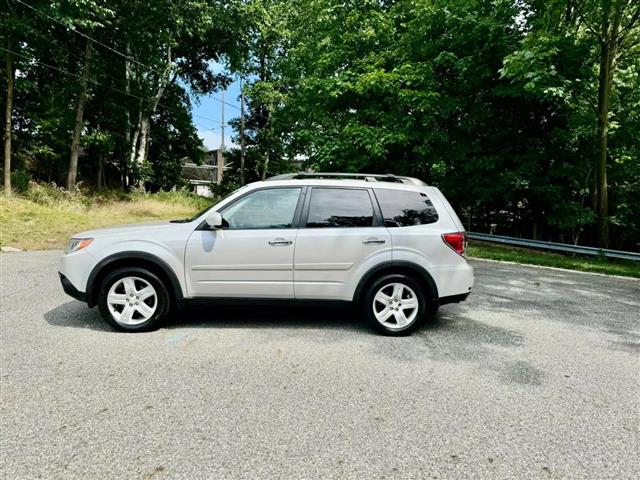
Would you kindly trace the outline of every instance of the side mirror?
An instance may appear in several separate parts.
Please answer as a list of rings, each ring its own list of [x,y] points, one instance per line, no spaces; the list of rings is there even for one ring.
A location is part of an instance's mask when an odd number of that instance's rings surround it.
[[[205,220],[208,225],[213,229],[217,229],[221,228],[223,223],[223,219],[222,215],[218,212],[211,212],[206,218]]]

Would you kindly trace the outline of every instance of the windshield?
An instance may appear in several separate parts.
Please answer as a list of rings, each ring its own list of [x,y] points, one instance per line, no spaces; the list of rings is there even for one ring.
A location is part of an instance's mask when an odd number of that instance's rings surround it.
[[[191,217],[189,218],[183,219],[171,220],[171,223],[188,223],[194,221],[203,215],[208,211],[225,200],[229,197],[237,192],[238,190],[232,192],[219,199],[211,205],[203,209]],[[246,187],[245,185],[242,189]]]

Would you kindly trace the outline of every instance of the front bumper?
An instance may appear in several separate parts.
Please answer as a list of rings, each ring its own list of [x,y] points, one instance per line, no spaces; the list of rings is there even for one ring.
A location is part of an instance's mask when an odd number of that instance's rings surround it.
[[[472,292],[468,292],[468,293],[461,294],[448,296],[439,298],[439,304],[440,306],[453,303],[458,303],[466,300],[470,294]]]
[[[62,273],[58,272],[59,274],[61,283],[64,291],[70,296],[79,301],[86,302],[86,296],[84,292],[80,292]]]

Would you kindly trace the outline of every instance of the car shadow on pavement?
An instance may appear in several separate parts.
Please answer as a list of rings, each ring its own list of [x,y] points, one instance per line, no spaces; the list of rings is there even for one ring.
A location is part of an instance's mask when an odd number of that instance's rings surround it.
[[[310,329],[349,332],[379,336],[360,317],[356,309],[348,307],[328,306],[276,305],[199,305],[182,308],[171,314],[163,327],[168,330],[190,328],[223,329],[288,329],[301,330]],[[521,334],[474,320],[468,316],[464,310],[457,307],[447,307],[438,312],[437,316],[428,318],[412,336],[416,339],[421,339],[434,355],[445,345],[443,355],[449,355],[452,348],[456,351],[459,358],[476,358],[478,349],[488,346],[513,347],[522,345],[523,341]],[[97,308],[89,308],[83,303],[76,301],[69,301],[54,308],[44,314],[45,319],[51,326],[77,328],[114,333],[114,329],[103,320]]]
[[[167,328],[231,328],[235,329],[242,328],[252,329],[257,328],[318,329],[333,329],[368,332],[368,327],[360,318],[358,314],[354,309],[347,307],[323,306],[305,307],[298,305],[228,305],[220,306],[213,305],[209,306],[197,306],[185,307],[172,314],[166,325]]]
[[[360,317],[358,312],[353,307],[325,306],[315,306],[311,308],[299,305],[223,305],[215,305],[207,306],[199,305],[182,308],[171,314],[163,327],[168,329],[185,328],[224,328],[303,329],[341,330],[377,335]],[[99,331],[115,331],[102,318],[97,308],[89,308],[79,301],[69,301],[54,308],[43,315],[45,319],[51,326],[78,328]],[[438,317],[428,318],[424,325],[420,327],[416,333],[446,330],[447,322]]]
[[[185,328],[249,328],[324,329],[336,329],[354,331],[371,332],[369,328],[359,317],[357,312],[347,307],[315,307],[311,308],[293,305],[259,306],[252,305],[220,306],[195,306],[182,308],[170,315],[164,325],[166,329]],[[97,308],[89,308],[79,301],[71,301],[60,305],[45,313],[44,318],[51,326],[87,329],[99,331],[114,331],[102,318]]]
[[[97,308],[89,309],[85,303],[77,301],[69,301],[50,310],[44,314],[44,318],[50,325],[58,327],[67,327],[96,330],[97,331],[114,331],[102,318]]]

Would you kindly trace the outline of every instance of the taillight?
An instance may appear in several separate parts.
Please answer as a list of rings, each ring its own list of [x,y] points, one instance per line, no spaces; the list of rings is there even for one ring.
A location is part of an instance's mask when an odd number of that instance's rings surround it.
[[[456,232],[454,233],[447,233],[442,235],[444,242],[457,253],[460,255],[464,255],[466,250],[467,245],[467,241],[465,232]]]

